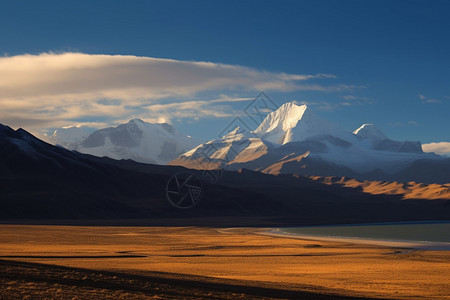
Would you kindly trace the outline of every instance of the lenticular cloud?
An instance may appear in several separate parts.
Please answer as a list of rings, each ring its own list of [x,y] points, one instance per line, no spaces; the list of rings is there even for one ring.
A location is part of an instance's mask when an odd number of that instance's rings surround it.
[[[61,54],[45,53],[38,55],[23,55],[0,58],[0,92],[0,100],[49,99],[94,99],[107,98],[125,100],[148,98],[158,98],[177,95],[191,95],[204,90],[229,89],[243,88],[248,89],[263,89],[286,90],[294,89],[298,81],[307,80],[313,78],[330,78],[328,74],[310,75],[301,75],[265,72],[245,67],[207,62],[183,61],[156,58],[118,55],[97,55],[78,53],[65,53]]]

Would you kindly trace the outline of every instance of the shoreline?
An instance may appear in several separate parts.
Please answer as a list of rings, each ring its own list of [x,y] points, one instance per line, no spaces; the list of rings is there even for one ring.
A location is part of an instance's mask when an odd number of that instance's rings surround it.
[[[332,236],[312,235],[291,233],[289,232],[283,231],[283,228],[273,228],[268,231],[257,233],[263,235],[270,236],[288,238],[317,241],[338,242],[357,244],[378,246],[392,248],[405,248],[417,250],[442,251],[450,251],[450,243],[429,242],[423,241],[414,241],[398,240],[380,239],[366,238],[354,237]]]

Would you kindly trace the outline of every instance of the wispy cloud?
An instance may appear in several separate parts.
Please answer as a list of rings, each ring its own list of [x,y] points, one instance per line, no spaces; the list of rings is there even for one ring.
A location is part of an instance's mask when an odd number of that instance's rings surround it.
[[[389,123],[387,124],[391,127],[414,127],[419,126],[419,123],[415,121],[411,120],[406,122],[401,122]]]
[[[443,102],[441,100],[433,99],[428,99],[427,98],[426,103],[435,103],[438,104]]]
[[[441,100],[428,98],[424,95],[423,94],[419,94],[419,98],[421,99],[423,103],[428,103],[439,104],[443,102]]]
[[[375,100],[371,98],[361,96],[357,96],[348,94],[348,95],[339,96],[339,98],[344,99],[344,101],[340,100],[335,102],[323,101],[295,101],[299,104],[303,104],[316,107],[314,109],[320,110],[329,111],[341,108],[343,107],[356,106],[371,104],[375,103]],[[360,86],[357,88],[364,88],[364,86]]]
[[[422,147],[425,152],[434,152],[438,154],[450,156],[450,142],[438,142],[436,143],[431,143],[423,144]]]
[[[246,101],[254,100],[251,98],[237,98],[235,99],[226,97],[224,98],[209,100],[197,100],[181,102],[175,102],[149,105],[144,107],[145,111],[144,115],[154,118],[162,117],[166,120],[175,119],[183,119],[188,118],[196,120],[203,118],[218,118],[235,117],[243,114],[242,110],[236,110],[226,103]]]
[[[339,97],[341,98],[348,101],[352,101],[352,103],[357,104],[372,104],[376,101],[374,99],[367,97],[363,96],[347,95],[343,95]]]

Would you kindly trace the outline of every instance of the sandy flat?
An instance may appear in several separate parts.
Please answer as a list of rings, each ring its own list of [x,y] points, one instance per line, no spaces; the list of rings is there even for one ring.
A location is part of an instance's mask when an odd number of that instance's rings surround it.
[[[450,251],[450,243],[440,242],[421,242],[393,240],[386,240],[363,238],[350,237],[332,236],[325,236],[300,234],[296,234],[283,231],[283,229],[275,228],[274,229],[265,231],[258,232],[258,234],[277,237],[291,238],[305,240],[323,241],[347,243],[363,245],[370,245],[381,246],[391,248],[406,248],[403,252],[407,251],[410,252],[418,250],[443,250]]]
[[[261,235],[266,229],[244,228],[164,227],[105,227],[0,225],[0,260],[10,260],[54,265],[141,276],[156,276],[160,271],[167,277],[182,276],[186,288],[190,278],[203,282],[218,280],[234,280],[230,282],[219,282],[230,287],[226,295],[232,297],[233,286],[249,286],[266,289],[249,294],[243,292],[239,295],[259,298],[270,291],[294,291],[336,295],[379,298],[416,299],[450,299],[450,251],[433,251],[417,250],[407,251],[403,248],[359,244],[343,241],[328,241]],[[0,278],[0,288],[4,293],[8,287],[13,292],[15,281],[3,274]],[[297,298],[280,292],[281,298]],[[17,275],[14,267],[8,266],[11,272]],[[153,293],[144,289],[135,293]]]

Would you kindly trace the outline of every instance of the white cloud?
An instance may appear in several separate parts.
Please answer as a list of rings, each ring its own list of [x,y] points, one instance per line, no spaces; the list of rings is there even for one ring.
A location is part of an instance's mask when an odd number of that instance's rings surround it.
[[[423,101],[421,102],[428,103],[438,104],[442,103],[442,101],[437,99],[432,99],[428,98],[422,94],[419,94],[419,98]]]
[[[105,55],[74,53],[46,53],[38,55],[22,55],[0,58],[0,122],[14,126],[40,127],[63,126],[70,121],[99,117],[107,117],[113,120],[126,119],[139,113],[138,110],[143,107],[150,113],[163,108],[155,106],[170,98],[185,99],[190,102],[200,92],[213,92],[217,95],[231,90],[244,92],[265,90],[288,91],[300,90],[329,91],[351,90],[358,87],[343,84],[326,86],[313,83],[304,84],[308,80],[335,78],[335,75],[326,74],[306,75],[268,72],[241,66],[208,62],[182,61],[170,59],[117,55]],[[213,111],[207,107],[207,103],[201,103],[195,117],[200,117],[210,114],[217,117],[230,115],[225,111],[226,107],[218,102],[246,101],[246,99],[220,97],[216,102],[218,107]],[[177,105],[171,107],[173,115],[193,117],[196,106]],[[161,116],[147,115],[146,118],[158,118]],[[191,113],[181,110],[190,108]]]
[[[438,104],[443,102],[441,100],[433,99],[428,99],[424,102],[429,103],[435,103]]]
[[[0,98],[12,105],[23,106],[20,100],[29,99],[53,99],[78,100],[111,99],[130,100],[146,98],[152,99],[176,95],[192,95],[199,91],[210,90],[241,88],[263,90],[267,89],[288,90],[309,88],[298,85],[298,81],[303,81],[316,78],[333,78],[334,76],[325,74],[309,75],[303,75],[267,72],[236,65],[230,65],[207,62],[183,61],[145,57],[114,55],[94,55],[79,53],[65,53],[61,54],[45,53],[38,55],[23,55],[0,58],[0,88],[2,92]]]
[[[340,96],[340,98],[341,98],[348,101],[349,104],[351,100],[352,105],[372,104],[376,101],[375,100],[371,98],[362,96],[346,95]]]
[[[172,119],[177,119],[192,118],[196,119],[205,118],[218,118],[233,117],[241,115],[244,112],[235,110],[230,106],[225,103],[227,102],[248,101],[254,99],[248,98],[241,98],[239,99],[216,99],[208,101],[204,100],[199,100],[158,104],[149,105],[145,107],[146,111],[146,115],[151,116],[154,118],[158,116],[163,117],[167,120]],[[220,103],[222,104],[215,104]]]
[[[344,107],[356,106],[372,104],[376,101],[371,98],[355,96],[353,95],[338,96],[346,101],[333,102],[321,101],[295,101],[299,104],[303,104],[316,107],[314,109],[329,111],[337,109]],[[364,86],[361,86],[357,88],[364,88]]]
[[[450,142],[436,142],[438,143],[433,143],[423,144],[422,147],[425,153],[426,152],[434,152],[438,154],[450,156]]]
[[[405,127],[410,126],[408,127],[415,126],[419,126],[419,123],[415,121],[411,120],[407,122],[400,122],[398,121],[394,123],[389,123],[387,124],[391,127]]]

